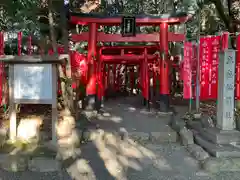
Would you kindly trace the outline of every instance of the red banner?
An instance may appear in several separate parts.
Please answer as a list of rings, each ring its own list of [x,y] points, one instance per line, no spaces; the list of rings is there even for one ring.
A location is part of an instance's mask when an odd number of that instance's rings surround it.
[[[18,32],[18,56],[21,56],[22,52],[22,32]]]
[[[193,48],[192,43],[188,42],[185,42],[184,45],[184,53],[183,70],[183,97],[184,99],[188,99],[192,98],[192,66],[191,61],[192,63]]]
[[[206,37],[200,38],[200,56],[199,54],[200,62],[200,98],[201,100],[212,99],[217,99],[218,83],[218,68],[219,56],[220,46],[221,36],[213,36],[211,37]]]
[[[236,60],[236,83],[235,88],[236,86],[235,91],[235,96],[238,101],[240,98],[240,35],[238,35],[237,38],[237,45]]]
[[[221,47],[222,51],[226,49],[228,49],[229,36],[229,32],[224,32],[221,38]]]
[[[200,68],[200,98],[201,100],[210,98],[209,97],[209,67],[210,59],[211,41],[211,37],[204,37],[200,38],[199,58]]]
[[[209,98],[212,99],[217,99],[218,89],[218,68],[219,58],[220,46],[221,36],[213,36],[215,37],[211,37],[211,47],[210,54],[209,71]]]

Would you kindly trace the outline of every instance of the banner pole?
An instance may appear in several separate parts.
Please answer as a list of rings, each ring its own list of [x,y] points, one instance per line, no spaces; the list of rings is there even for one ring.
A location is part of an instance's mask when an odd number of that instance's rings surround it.
[[[198,35],[197,40],[198,45],[197,52],[197,67],[196,82],[196,112],[199,113],[200,111],[200,32],[201,34],[200,25],[201,25],[200,18],[200,14],[201,10],[199,8],[198,17],[198,33],[197,37]]]

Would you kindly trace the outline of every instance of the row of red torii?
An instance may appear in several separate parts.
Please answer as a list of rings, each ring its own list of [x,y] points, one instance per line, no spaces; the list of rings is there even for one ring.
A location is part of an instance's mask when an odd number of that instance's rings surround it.
[[[163,111],[169,111],[170,80],[169,73],[169,48],[168,46],[169,42],[181,42],[185,41],[185,34],[175,34],[168,31],[170,25],[188,22],[190,17],[185,13],[180,13],[172,15],[169,14],[156,17],[157,16],[135,16],[137,26],[160,26],[160,33],[144,34],[138,34],[134,37],[124,37],[120,34],[106,34],[102,32],[98,32],[98,26],[120,26],[122,21],[122,16],[102,17],[98,15],[90,14],[88,15],[74,12],[70,14],[70,20],[72,24],[88,25],[90,31],[71,35],[71,40],[74,42],[88,41],[88,47],[87,59],[88,69],[88,83],[86,86],[86,95],[89,100],[96,97],[98,102],[101,101],[104,95],[103,80],[104,64],[108,63],[111,64],[133,64],[140,65],[140,75],[143,97],[149,104],[149,89],[148,64],[157,60],[159,64],[159,70],[160,74],[159,78],[160,108]],[[102,47],[100,51],[97,46],[98,42],[147,42],[156,43],[156,46],[145,46],[133,47],[129,46],[121,47]],[[127,49],[140,52],[137,54],[131,54],[131,56],[123,51]],[[103,51],[107,52],[117,51],[117,49],[121,49],[120,53],[113,55],[106,53],[104,55]],[[158,49],[161,55],[154,54]]]
[[[122,16],[110,17],[100,17],[97,15],[89,15],[78,13],[71,13],[70,19],[71,23],[75,24],[88,25],[89,27],[89,31],[84,33],[71,35],[71,39],[73,42],[88,41],[87,65],[87,68],[83,68],[86,74],[86,95],[89,100],[96,97],[97,101],[99,102],[103,99],[106,81],[104,82],[106,74],[105,64],[118,64],[139,65],[140,85],[144,99],[149,107],[149,63],[158,64],[157,69],[158,67],[159,88],[162,104],[161,106],[162,110],[167,111],[169,107],[170,79],[169,74],[169,65],[170,67],[168,43],[173,41],[178,42],[185,41],[185,34],[175,34],[168,31],[168,26],[180,23],[185,23],[190,17],[183,13],[171,15],[164,15],[156,17],[149,16],[141,17],[136,16],[136,26],[144,26],[148,25],[153,26],[160,26],[160,33],[144,34],[138,34],[134,37],[124,37],[120,34],[105,34],[102,32],[98,32],[98,26],[116,26],[121,24],[122,20]],[[98,42],[146,42],[157,43],[153,46],[127,46],[99,47],[97,46]],[[72,52],[70,53],[71,57],[71,61],[72,69],[80,67],[81,69],[81,65],[73,65],[80,62],[78,61],[85,57],[79,57],[80,54]],[[21,50],[22,46],[22,34],[21,31],[18,35],[18,56],[22,54]],[[32,55],[31,41],[33,40],[29,36],[28,43],[28,54]],[[1,49],[3,52],[4,41],[2,38]],[[73,74],[73,78],[79,83],[78,78]],[[59,54],[61,54],[64,48],[59,48]],[[161,51],[161,55],[155,53]],[[116,69],[112,69],[114,75]],[[5,54],[1,52],[0,54]]]
[[[105,34],[101,32],[98,32],[98,25],[119,25],[121,22],[121,17],[102,18],[90,17],[80,17],[83,15],[75,14],[71,15],[71,22],[76,24],[88,24],[89,28],[89,32],[70,35],[73,42],[88,41],[88,50],[87,59],[85,56],[74,51],[70,51],[71,63],[73,73],[73,77],[78,87],[81,83],[86,86],[86,91],[87,97],[96,97],[99,101],[103,99],[105,89],[109,85],[110,73],[108,72],[112,71],[114,85],[119,82],[117,71],[119,73],[119,69],[117,70],[117,64],[124,64],[132,67],[138,65],[138,70],[140,78],[140,83],[138,83],[145,101],[149,105],[150,96],[149,79],[153,78],[153,87],[156,91],[156,80],[158,79],[160,83],[159,92],[166,110],[169,105],[168,101],[169,99],[170,87],[169,66],[173,64],[169,62],[168,49],[168,41],[185,41],[185,34],[175,34],[168,31],[168,25],[187,21],[189,17],[184,15],[182,16],[163,18],[137,18],[136,20],[139,25],[144,25],[148,24],[153,25],[159,24],[160,28],[160,33],[146,34],[138,34],[134,37],[123,37],[119,34]],[[153,42],[157,45],[147,46],[105,46],[97,47],[97,41],[106,42]],[[18,56],[22,55],[21,49],[22,47],[22,33],[18,32]],[[32,55],[32,50],[31,43],[32,39],[30,35],[28,38],[28,55]],[[0,55],[3,55],[4,39],[1,40],[3,33],[1,33],[0,40]],[[64,54],[64,48],[58,48],[58,54]],[[225,44],[223,41],[226,34],[223,35],[221,40],[224,46],[228,41]],[[111,64],[112,68],[106,68],[105,64]],[[184,43],[184,60],[185,58],[185,45],[190,43]],[[161,56],[155,52],[160,51],[162,52]],[[133,68],[130,71],[130,76],[134,76],[132,72]],[[79,82],[79,76],[78,71],[82,79]],[[136,82],[130,82],[131,86]],[[220,36],[215,38],[219,40]],[[180,72],[182,75],[186,72]],[[154,64],[154,68],[150,66]],[[183,88],[187,90],[191,88]],[[149,71],[154,73],[149,74]],[[200,46],[201,44],[201,38],[200,40]],[[106,82],[106,78],[107,76],[107,84]],[[52,54],[50,51],[48,53]]]

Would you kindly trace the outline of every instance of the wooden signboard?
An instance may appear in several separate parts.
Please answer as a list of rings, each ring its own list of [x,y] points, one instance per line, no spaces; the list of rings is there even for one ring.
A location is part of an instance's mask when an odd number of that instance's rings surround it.
[[[53,82],[52,75],[52,69],[53,69],[51,64],[15,64],[14,67],[14,76],[13,80],[14,86],[14,102],[23,104],[26,103],[48,104],[52,104],[52,100],[53,96],[52,91],[52,86]]]
[[[9,63],[9,94],[10,116],[10,140],[16,140],[17,128],[16,113],[15,104],[52,104],[52,140],[55,144],[57,140],[55,127],[57,120],[58,116],[57,107],[57,64],[63,62],[69,56],[65,54],[59,56],[55,55],[39,56],[6,56],[0,57],[0,61],[4,61],[5,63]]]

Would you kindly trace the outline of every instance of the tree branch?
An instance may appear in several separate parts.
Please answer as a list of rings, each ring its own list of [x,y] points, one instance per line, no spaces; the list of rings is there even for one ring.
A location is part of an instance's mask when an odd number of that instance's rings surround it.
[[[232,29],[231,26],[231,24],[229,16],[225,14],[224,9],[224,7],[221,1],[219,0],[210,0],[210,2],[212,2],[215,6],[220,17],[223,21],[225,25],[229,31]]]

